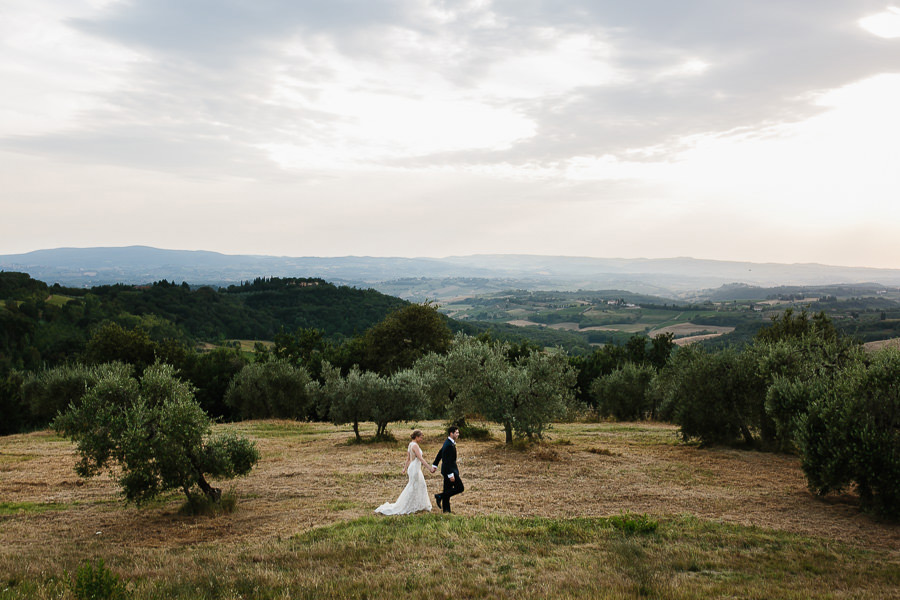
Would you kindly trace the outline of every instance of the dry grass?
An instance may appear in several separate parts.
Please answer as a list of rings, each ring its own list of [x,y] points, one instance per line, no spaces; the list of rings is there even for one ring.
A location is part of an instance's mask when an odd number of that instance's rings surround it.
[[[212,518],[178,515],[182,500],[176,493],[151,506],[140,508],[123,504],[111,477],[80,480],[73,470],[76,458],[72,444],[45,431],[0,438],[0,503],[11,508],[0,514],[0,574],[10,573],[5,591],[0,578],[0,598],[34,587],[34,597],[61,597],[57,577],[88,559],[103,558],[129,578],[149,587],[171,579],[173,572],[187,579],[211,570],[230,581],[226,587],[235,591],[237,572],[259,585],[286,586],[293,568],[313,569],[300,580],[311,589],[316,568],[347,568],[346,562],[308,556],[303,564],[280,558],[297,539],[323,544],[330,534],[342,539],[332,550],[348,547],[342,536],[372,536],[392,522],[419,523],[410,535],[440,540],[442,516],[417,516],[400,520],[368,518],[380,503],[394,500],[406,482],[402,472],[406,427],[395,425],[396,443],[349,444],[353,431],[325,424],[259,421],[219,426],[257,439],[263,459],[250,476],[229,484],[241,498],[237,512]],[[790,535],[842,556],[835,569],[861,570],[858,580],[865,582],[865,567],[875,555],[900,578],[900,527],[860,513],[851,497],[816,498],[809,493],[797,458],[724,448],[706,450],[678,443],[671,425],[641,424],[559,424],[551,431],[549,444],[522,450],[508,449],[500,441],[459,440],[460,467],[467,492],[454,499],[455,523],[465,523],[458,534],[474,545],[470,550],[486,564],[469,568],[506,571],[510,590],[516,590],[523,553],[517,545],[507,550],[491,547],[477,527],[515,528],[516,519],[595,519],[628,513],[649,514],[667,524],[669,534],[691,522],[724,524],[734,536]],[[661,539],[651,543],[587,536],[584,549],[568,557],[588,574],[593,568],[588,557],[602,551],[619,579],[645,556],[666,556],[667,565],[707,551],[697,535],[674,550]],[[422,448],[430,460],[444,438],[440,422],[415,423],[428,436]],[[378,571],[385,598],[393,594],[386,564],[376,562],[356,575],[366,580]],[[358,583],[352,577],[348,587],[329,588],[322,578],[322,596],[341,596]],[[182,594],[175,587],[158,597],[242,597]],[[435,554],[416,569],[440,569],[441,557]],[[566,582],[550,582],[547,595],[560,595]],[[551,551],[538,566],[549,568],[560,558]],[[874,592],[835,597],[884,597],[883,587]],[[440,477],[427,474],[430,490],[439,491]],[[622,586],[644,575],[636,571]],[[845,558],[846,553],[863,553],[860,558]],[[645,574],[652,589],[653,572]],[[670,597],[693,597],[673,592]]]
[[[869,342],[863,344],[864,349],[868,351],[873,352],[881,349],[887,347],[900,349],[900,338],[892,338],[892,339]]]
[[[727,326],[699,325],[687,322],[664,327],[650,331],[647,335],[651,337],[660,334],[671,333],[677,336],[688,336],[698,334],[702,332],[712,334],[721,335],[733,332],[736,328]]]

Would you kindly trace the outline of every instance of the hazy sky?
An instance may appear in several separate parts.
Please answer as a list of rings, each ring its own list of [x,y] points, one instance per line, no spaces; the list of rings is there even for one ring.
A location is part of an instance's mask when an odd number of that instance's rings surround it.
[[[0,0],[0,254],[66,246],[150,245],[165,248],[298,256],[440,256],[482,253],[520,253],[632,258],[689,256],[715,259],[900,268],[900,5],[866,0],[305,0]]]

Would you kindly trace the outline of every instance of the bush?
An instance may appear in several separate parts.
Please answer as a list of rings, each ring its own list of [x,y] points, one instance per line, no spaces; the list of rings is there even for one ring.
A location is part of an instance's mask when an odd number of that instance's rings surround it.
[[[808,413],[800,420],[798,441],[803,455],[802,466],[812,490],[820,494],[842,490],[854,483],[863,506],[878,513],[895,517],[900,516],[900,383],[900,350],[884,349],[875,354],[870,362],[857,361],[822,377],[816,386],[808,388],[812,396]]]
[[[243,419],[282,418],[303,419],[308,417],[313,407],[311,396],[308,389],[311,379],[305,368],[295,366],[283,359],[274,359],[264,362],[252,363],[244,366],[231,383],[225,397],[225,402],[233,409],[235,414]]]
[[[493,436],[489,427],[474,424],[469,422],[464,422],[458,425],[460,436],[467,440],[482,441],[489,441],[493,439]]]
[[[230,514],[235,511],[237,504],[237,496],[234,492],[229,490],[223,493],[218,500],[213,500],[203,494],[189,494],[188,498],[179,511],[182,515],[191,516],[201,516],[214,517],[226,514]]]
[[[105,565],[103,559],[98,559],[96,566],[88,562],[77,569],[71,585],[74,597],[78,600],[123,600],[130,597],[124,584],[118,575],[109,570]]]
[[[629,534],[648,534],[656,532],[658,528],[658,522],[646,515],[640,514],[622,513],[621,515],[609,517],[608,521],[612,527]]]
[[[611,416],[617,420],[638,420],[647,417],[653,418],[655,410],[649,390],[651,381],[655,373],[655,369],[650,365],[627,363],[623,367],[596,379],[591,386],[591,393],[595,400],[598,413],[603,416]]]

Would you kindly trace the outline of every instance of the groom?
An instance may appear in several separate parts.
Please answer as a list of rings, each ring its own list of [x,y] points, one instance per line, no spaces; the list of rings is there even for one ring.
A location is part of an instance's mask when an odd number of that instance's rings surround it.
[[[443,460],[441,471],[443,478],[443,492],[435,495],[436,505],[446,513],[451,513],[450,497],[464,491],[464,487],[459,475],[457,464],[456,442],[459,437],[459,428],[451,425],[448,429],[448,436],[436,457],[431,468],[432,474],[438,469],[437,465]]]

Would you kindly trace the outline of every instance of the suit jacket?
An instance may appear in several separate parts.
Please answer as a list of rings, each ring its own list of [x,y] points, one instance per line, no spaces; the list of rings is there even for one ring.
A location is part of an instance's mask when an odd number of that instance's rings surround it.
[[[457,464],[457,456],[456,445],[452,442],[450,438],[447,438],[438,453],[433,463],[435,465],[441,464],[441,471],[442,475],[446,476],[453,472],[456,477],[459,475]]]

